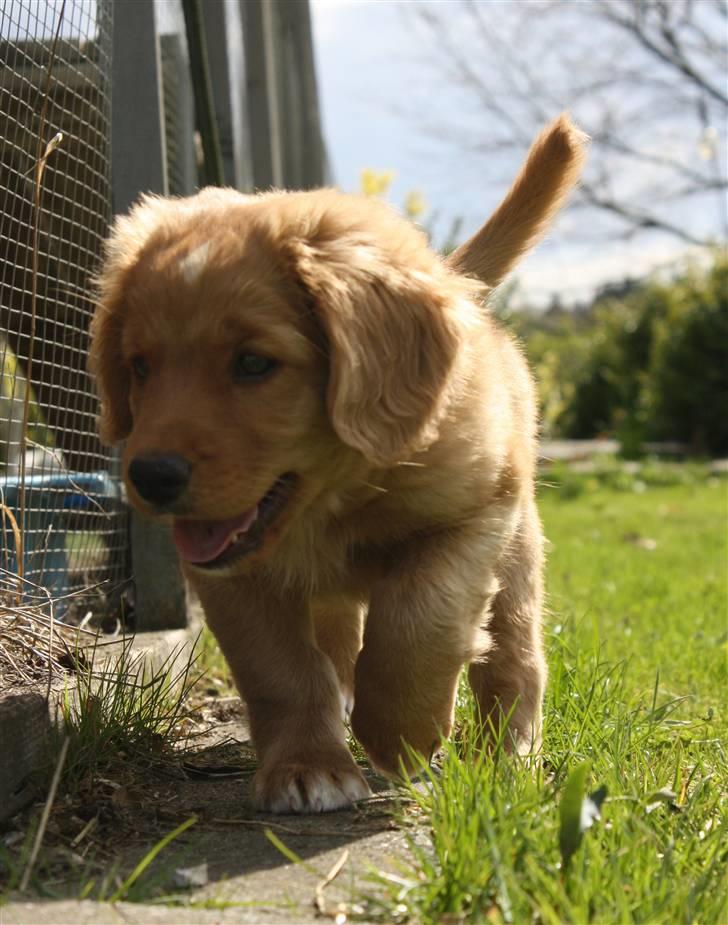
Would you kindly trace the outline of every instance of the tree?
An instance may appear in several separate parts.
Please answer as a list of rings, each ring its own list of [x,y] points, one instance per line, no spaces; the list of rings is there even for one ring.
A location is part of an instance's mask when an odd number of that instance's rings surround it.
[[[728,57],[728,8],[723,0],[523,0],[505,3],[488,0],[449,0],[443,3],[409,3],[405,8],[428,50],[442,90],[459,94],[459,106],[438,109],[457,113],[457,121],[428,120],[439,139],[476,154],[524,150],[538,129],[566,107],[592,138],[592,152],[577,201],[592,210],[592,228],[598,235],[629,236],[649,230],[664,232],[687,243],[703,245],[728,237],[725,154],[728,111],[726,72]],[[428,101],[431,112],[437,104],[430,92]]]
[[[717,259],[709,274],[690,273],[678,281],[672,292],[674,305],[669,324],[657,339],[652,352],[649,388],[653,431],[658,438],[677,439],[689,443],[693,450],[719,455],[728,454],[728,416],[725,411],[728,394],[728,259]]]

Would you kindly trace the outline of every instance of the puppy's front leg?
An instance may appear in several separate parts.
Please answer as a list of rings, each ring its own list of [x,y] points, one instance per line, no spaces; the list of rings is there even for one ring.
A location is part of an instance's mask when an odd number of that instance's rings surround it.
[[[254,781],[254,798],[257,808],[275,812],[319,812],[343,808],[371,794],[347,747],[341,716],[341,701],[336,673],[330,660],[316,645],[308,603],[291,595],[286,595],[249,577],[194,581],[209,623],[232,670],[237,686],[249,709],[252,736],[260,763]]]
[[[402,741],[427,758],[442,737],[450,733],[458,676],[462,665],[474,656],[479,628],[495,589],[492,566],[503,542],[496,531],[480,523],[470,528],[458,528],[433,534],[407,544],[391,571],[373,587],[362,649],[356,665],[354,707],[351,726],[376,767],[387,775],[399,775],[401,758],[408,766]]]

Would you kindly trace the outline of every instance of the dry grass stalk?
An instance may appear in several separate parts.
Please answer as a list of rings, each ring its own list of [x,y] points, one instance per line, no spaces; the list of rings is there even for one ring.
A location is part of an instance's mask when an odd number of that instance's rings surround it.
[[[0,504],[0,511],[2,514],[2,533],[4,566],[4,570],[9,573],[10,565],[10,552],[11,546],[8,542],[7,529],[8,522],[13,535],[14,545],[16,552],[16,560],[18,556],[22,557],[19,552],[22,548],[22,542],[21,531],[13,511],[4,502]],[[17,584],[18,604],[20,601],[20,588],[23,580],[19,578]]]
[[[20,543],[16,547],[16,558],[19,577],[23,577],[25,510],[26,445],[30,412],[30,401],[37,314],[39,243],[42,181],[47,159],[62,140],[62,135],[58,132],[45,147],[43,140],[50,94],[51,78],[67,0],[62,0],[59,16],[50,51],[39,122],[33,208],[33,230],[30,335],[25,374],[27,382],[24,396],[23,415],[23,424],[20,443],[19,526]]]
[[[45,679],[49,695],[54,672],[68,670],[83,660],[85,648],[99,645],[97,633],[65,623],[54,616],[55,605],[59,599],[54,599],[45,588],[21,577],[16,573],[0,568],[0,667],[6,686],[14,680],[29,683],[40,678]],[[22,588],[22,594],[18,595],[18,588]]]
[[[26,890],[39,853],[53,805],[68,751],[70,741],[67,736],[64,740],[54,773],[31,853],[20,884],[21,893]]]
[[[347,922],[347,916],[340,905],[334,910],[329,910],[326,905],[324,894],[325,889],[329,886],[338,875],[344,867],[349,857],[349,850],[345,849],[342,854],[327,874],[325,878],[317,885],[315,892],[314,907],[318,915],[326,917],[333,918],[337,925]]]

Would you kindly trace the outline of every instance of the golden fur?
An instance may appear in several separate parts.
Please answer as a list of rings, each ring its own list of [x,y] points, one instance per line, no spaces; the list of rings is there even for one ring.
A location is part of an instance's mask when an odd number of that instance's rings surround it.
[[[536,414],[532,384],[521,352],[482,307],[483,284],[494,286],[541,232],[575,182],[583,157],[582,137],[563,116],[538,138],[515,185],[486,227],[444,262],[429,249],[423,235],[384,204],[327,190],[250,196],[210,188],[186,200],[146,197],[115,225],[107,250],[93,327],[91,360],[101,399],[101,433],[108,442],[125,441],[123,464],[130,500],[141,511],[193,531],[262,509],[261,500],[282,474],[295,473],[287,503],[264,532],[260,547],[221,566],[182,563],[247,703],[260,764],[254,787],[257,806],[276,811],[318,811],[342,807],[369,791],[346,746],[341,709],[353,705],[352,726],[374,765],[386,774],[399,773],[403,741],[426,756],[450,730],[457,679],[465,663],[482,713],[497,722],[511,710],[509,735],[522,752],[538,746],[545,670],[540,630],[542,538],[534,501]],[[150,502],[142,493],[131,463],[150,459],[181,460],[190,479],[169,503]],[[272,374],[242,381],[233,374],[240,352],[277,360]]]

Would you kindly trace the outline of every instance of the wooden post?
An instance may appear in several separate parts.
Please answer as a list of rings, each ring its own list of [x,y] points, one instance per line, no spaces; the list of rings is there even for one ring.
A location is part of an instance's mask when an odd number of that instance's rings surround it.
[[[274,20],[275,10],[269,0],[241,0],[245,54],[246,92],[248,101],[249,127],[254,186],[257,191],[284,186],[281,146],[281,137],[277,85],[277,75],[278,61]]]
[[[154,12],[154,0],[114,3],[112,78],[112,196],[114,213],[126,212],[142,192],[166,194],[168,190],[164,128],[160,51]],[[149,522],[132,511],[130,533],[132,570],[136,588],[135,603],[136,630],[143,631],[183,627],[186,623],[185,587],[176,553],[168,529]]]
[[[322,186],[325,180],[325,157],[318,100],[309,0],[242,0],[250,131],[255,188],[260,189],[275,187],[302,189]]]
[[[134,3],[114,3],[112,74],[112,204],[114,214],[126,212],[144,190],[167,195],[166,148],[163,124],[163,105],[160,55],[153,0],[134,0]]]
[[[202,9],[207,38],[209,65],[218,130],[222,152],[224,176],[226,185],[245,191],[253,190],[253,180],[249,134],[247,128],[248,118],[243,40],[243,29],[241,11],[237,0],[222,0],[222,2],[202,3]]]
[[[318,187],[324,184],[324,152],[315,67],[309,0],[279,0],[275,3],[277,60],[276,64],[282,144],[282,158],[284,182],[287,187],[301,189]]]

